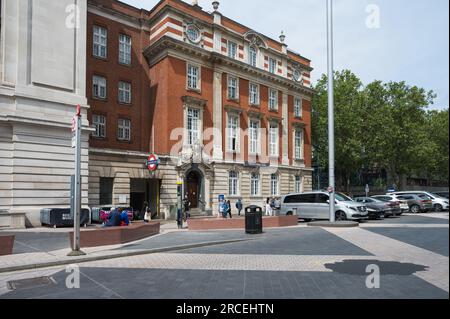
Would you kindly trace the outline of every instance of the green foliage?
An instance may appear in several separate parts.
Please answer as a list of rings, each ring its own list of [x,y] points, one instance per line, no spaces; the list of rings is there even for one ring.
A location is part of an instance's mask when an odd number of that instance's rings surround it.
[[[410,86],[403,82],[395,82],[383,83],[377,80],[364,87],[359,78],[348,70],[335,73],[335,131],[337,183],[342,187],[349,185],[350,176],[363,167],[380,167],[385,169],[399,186],[401,177],[416,174],[427,174],[429,178],[448,181],[448,161],[449,135],[448,110],[440,112],[436,111],[426,112],[427,107],[433,103],[434,93],[415,86]],[[323,166],[327,166],[328,156],[328,123],[327,78],[324,74],[315,87],[316,94],[313,100],[313,143]]]

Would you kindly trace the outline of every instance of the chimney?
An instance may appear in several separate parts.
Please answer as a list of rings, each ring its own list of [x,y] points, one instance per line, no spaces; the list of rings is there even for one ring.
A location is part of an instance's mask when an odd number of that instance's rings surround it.
[[[198,0],[192,0],[192,6],[194,6],[199,7]]]
[[[279,38],[282,45],[282,50],[283,54],[287,54],[287,46],[285,42],[286,36],[285,36],[283,31],[282,30]]]
[[[214,23],[220,25],[221,25],[221,18],[222,16],[218,10],[219,8],[220,2],[218,1],[213,1],[212,3],[214,11],[213,13],[214,17]]]

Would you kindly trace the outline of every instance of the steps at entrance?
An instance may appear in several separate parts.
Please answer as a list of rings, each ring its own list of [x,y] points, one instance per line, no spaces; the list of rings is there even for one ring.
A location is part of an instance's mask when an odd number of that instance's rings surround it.
[[[196,209],[192,209],[190,210],[190,214],[191,218],[202,217],[206,217],[208,216],[208,212],[204,211],[200,210],[202,209],[197,208]]]

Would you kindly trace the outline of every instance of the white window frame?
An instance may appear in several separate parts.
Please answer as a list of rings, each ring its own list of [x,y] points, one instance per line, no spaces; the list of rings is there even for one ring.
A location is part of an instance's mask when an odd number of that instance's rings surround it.
[[[280,136],[279,131],[279,124],[274,122],[270,122],[269,125],[269,136],[268,140],[269,146],[269,156],[272,157],[279,157],[279,140]]]
[[[249,150],[249,154],[252,155],[260,155],[261,153],[261,121],[256,119],[250,118],[249,121],[249,129],[248,136],[249,144],[248,142]],[[257,128],[253,127],[253,123],[257,123]]]
[[[119,81],[118,86],[118,99],[120,104],[131,104],[132,96],[132,86],[130,82],[123,81]]]
[[[260,105],[260,88],[259,84],[254,83],[250,82],[249,87],[249,103],[252,105]]]
[[[118,119],[118,126],[117,137],[119,141],[131,141],[131,120],[127,119]]]
[[[93,55],[98,58],[105,59],[107,58],[108,50],[107,51],[108,37],[108,30],[105,28],[100,26],[94,25],[93,30]]]
[[[269,71],[270,73],[274,74],[276,73],[277,65],[277,60],[269,57]]]
[[[92,94],[94,98],[101,99],[106,99],[107,97],[107,80],[106,78],[102,76],[94,75],[93,78]]]
[[[298,128],[294,130],[294,154],[294,159],[298,161],[304,160],[304,129],[303,129]],[[296,135],[299,133],[300,133],[300,138]]]
[[[256,67],[258,66],[258,50],[256,46],[250,45],[249,48],[249,53],[248,62],[251,66]],[[252,49],[254,49],[254,56],[252,53]]]
[[[303,114],[303,108],[302,103],[303,105],[302,98],[300,97],[295,97],[294,100],[294,117],[298,118],[302,118]]]
[[[98,138],[106,138],[106,116],[102,115],[93,114],[92,123],[95,127],[95,132],[93,132],[92,136]]]
[[[230,198],[231,197],[236,197],[240,195],[240,175],[238,171],[229,171],[228,178],[229,190],[228,190]]]
[[[235,101],[239,100],[239,78],[235,76],[228,75],[227,84],[227,89],[228,93],[227,93],[229,101],[230,100],[235,100]],[[232,85],[233,79],[235,82],[234,86]],[[234,92],[235,96],[232,96],[232,93],[234,89]]]
[[[250,193],[252,197],[259,197],[261,194],[261,189],[260,185],[261,179],[261,175],[258,173],[251,173],[250,180]]]
[[[186,89],[188,90],[201,91],[201,66],[196,64],[190,63],[188,61],[186,68]],[[193,70],[197,70],[197,74],[192,73]],[[191,85],[195,82],[195,86]]]
[[[271,196],[278,196],[280,192],[279,189],[279,175],[277,174],[271,174],[270,181]]]
[[[192,107],[188,107],[186,111],[186,145],[192,146],[195,145],[202,145],[202,110],[198,108]],[[193,115],[197,115],[197,117],[193,117]],[[193,121],[195,118],[196,122]]]
[[[237,59],[238,51],[238,44],[235,42],[228,40],[227,43],[227,47],[228,57],[233,59]]]
[[[132,37],[125,34],[119,34],[119,63],[122,64],[127,65],[131,65],[132,41]]]
[[[301,175],[297,175],[295,176],[294,189],[295,187],[294,192],[297,193],[302,193],[302,191],[303,179]]]
[[[240,115],[238,114],[232,113],[228,113],[227,116],[227,125],[226,132],[227,140],[226,138],[227,143],[227,147],[226,145],[227,152],[234,153],[240,153]],[[235,149],[233,149],[233,138],[235,141]]]
[[[269,109],[272,110],[278,110],[279,105],[278,107],[279,102],[278,99],[279,98],[278,94],[278,90],[273,89],[269,89]]]

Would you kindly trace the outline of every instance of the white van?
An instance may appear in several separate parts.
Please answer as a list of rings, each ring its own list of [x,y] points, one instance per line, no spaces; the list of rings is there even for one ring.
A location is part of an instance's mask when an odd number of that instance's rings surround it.
[[[316,220],[329,220],[329,196],[328,192],[318,191],[316,192],[309,192],[298,194],[291,194],[283,196],[281,200],[281,206],[280,215],[298,215],[299,218],[307,221],[315,219]],[[368,212],[366,206],[360,203],[355,202],[350,198],[345,195],[337,192],[335,195],[336,200],[335,217],[337,221],[348,220],[357,220],[368,219]]]

